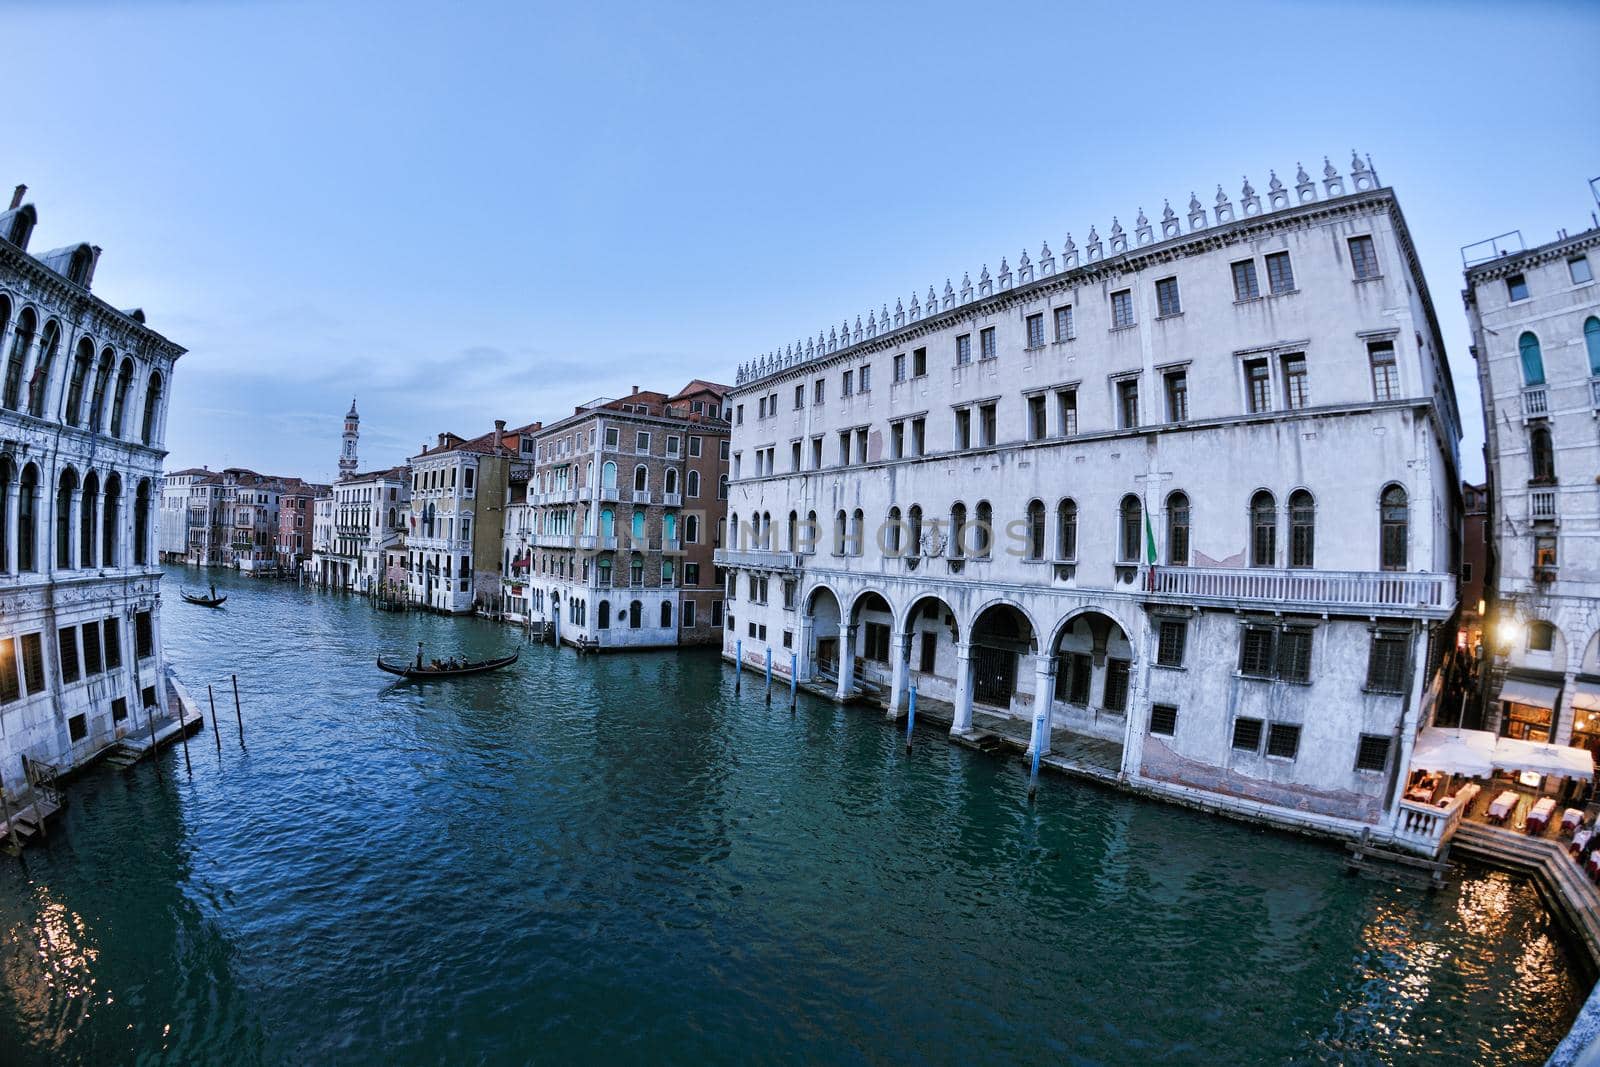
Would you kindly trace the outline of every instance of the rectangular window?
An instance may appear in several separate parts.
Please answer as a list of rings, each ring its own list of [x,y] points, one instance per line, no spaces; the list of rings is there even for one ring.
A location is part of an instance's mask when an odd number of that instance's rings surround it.
[[[1071,304],[1054,308],[1055,341],[1059,343],[1074,339],[1073,310]]]
[[[700,583],[700,564],[693,562],[686,562],[684,565],[684,584],[689,587],[697,587]]]
[[[1155,735],[1172,737],[1175,733],[1177,710],[1175,706],[1167,704],[1152,704],[1151,711],[1149,733]]]
[[[1042,395],[1034,395],[1027,397],[1029,426],[1029,439],[1035,441],[1044,440],[1048,434],[1046,398]]]
[[[978,406],[980,434],[980,445],[984,447],[991,447],[997,444],[997,406],[995,402],[982,404]]]
[[[765,396],[758,399],[758,419],[764,419],[767,417],[766,402]]]
[[[104,666],[101,649],[99,624],[88,623],[82,626],[82,636],[84,656],[84,670],[86,676],[102,673]]]
[[[915,349],[913,353],[912,377],[920,377],[926,375],[927,371],[927,349],[924,347]]]
[[[904,457],[905,435],[905,424],[903,420],[890,423],[890,459],[899,459]]]
[[[126,698],[118,697],[113,699],[111,708],[112,718],[113,722],[120,722],[126,719],[128,714]]]
[[[1131,290],[1122,290],[1111,294],[1112,310],[1112,329],[1118,329],[1130,327],[1135,324],[1131,295]]]
[[[1593,280],[1591,265],[1586,256],[1579,256],[1568,260],[1569,275],[1573,284],[1582,284]]]
[[[862,656],[867,660],[878,663],[887,663],[889,659],[890,632],[887,624],[875,622],[866,622],[864,629],[865,646]]]
[[[711,625],[715,627],[723,626],[723,601],[718,600],[714,600],[711,605],[712,615]]]
[[[1076,705],[1087,706],[1089,701],[1090,682],[1092,675],[1092,665],[1089,655],[1081,653],[1063,653],[1058,661],[1055,697]]]
[[[1045,343],[1044,328],[1044,317],[1042,312],[1030,315],[1026,317],[1027,340],[1027,347],[1031,349],[1043,347]]]
[[[818,406],[823,405],[825,398],[825,379],[819,378],[814,381],[813,396],[813,405]]]
[[[1400,693],[1404,691],[1408,642],[1408,637],[1405,633],[1378,632],[1373,634],[1369,657],[1369,662],[1366,688],[1372,691],[1390,693]]]
[[[77,681],[80,676],[79,660],[77,648],[77,627],[63,627],[58,630],[58,654],[62,684],[69,684]]]
[[[799,384],[794,387],[793,400],[793,410],[802,410],[805,405],[805,389],[803,384]]]
[[[1360,736],[1355,764],[1356,770],[1382,771],[1386,768],[1390,744],[1390,738],[1382,736],[1364,734]]]
[[[1157,665],[1169,667],[1182,667],[1186,643],[1187,621],[1179,619],[1162,619],[1159,625],[1159,633]]]
[[[1138,385],[1137,379],[1130,378],[1118,382],[1116,386],[1120,424],[1121,428],[1136,428],[1139,424]]]
[[[819,436],[811,438],[811,464],[813,469],[820,469],[823,465],[823,438]]]
[[[1274,294],[1288,293],[1295,289],[1294,277],[1288,252],[1277,252],[1264,256],[1269,280],[1270,291]]]
[[[797,472],[802,469],[802,442],[796,441],[791,444],[791,471]]]
[[[690,436],[688,439],[688,454],[689,458],[700,458],[702,455],[703,439],[698,436]]]
[[[1175,370],[1167,373],[1164,377],[1168,421],[1174,423],[1186,422],[1188,416],[1187,401],[1187,385],[1186,370]]]
[[[964,408],[955,411],[955,447],[959,450],[965,450],[971,448],[971,412]]]
[[[1173,277],[1156,281],[1156,290],[1158,309],[1158,317],[1169,317],[1181,314],[1181,304],[1177,279]]]
[[[1349,239],[1348,243],[1354,277],[1357,281],[1380,277],[1380,272],[1373,240],[1370,236],[1359,236]]]
[[[1273,723],[1269,729],[1266,754],[1271,757],[1293,760],[1297,756],[1301,727],[1295,724]]]
[[[151,612],[145,611],[136,614],[136,640],[137,658],[142,659],[147,658],[153,654],[153,626]]]
[[[1246,718],[1242,717],[1235,720],[1232,742],[1232,747],[1237,750],[1255,752],[1259,751],[1262,733],[1263,721],[1258,718]]]
[[[87,732],[86,715],[81,713],[69,717],[69,735],[71,743],[76,743],[86,738]]]
[[[645,431],[638,431],[636,434],[636,453],[643,454],[648,454],[651,446],[651,436],[649,432]]]
[[[1282,366],[1286,406],[1290,410],[1297,410],[1309,406],[1309,392],[1305,356],[1299,352],[1282,357]]]
[[[1251,677],[1269,678],[1273,676],[1276,631],[1272,628],[1251,626],[1243,630],[1241,639],[1240,674]]]
[[[851,444],[851,431],[841,431],[838,435],[838,464],[843,467],[850,463]]]
[[[1125,712],[1129,687],[1131,661],[1107,657],[1103,699],[1103,706],[1106,711]]]
[[[19,699],[21,695],[17,658],[16,642],[14,638],[8,637],[0,639],[0,704],[13,702]]]
[[[843,370],[841,377],[841,396],[846,397],[853,395],[853,370]]]
[[[693,629],[696,625],[696,612],[697,602],[692,599],[685,599],[682,604],[681,624],[684,629]]]
[[[1394,346],[1390,341],[1368,343],[1368,350],[1371,367],[1375,401],[1386,401],[1395,399],[1399,396],[1398,377]]]
[[[1072,437],[1078,433],[1078,416],[1075,388],[1056,392],[1059,430],[1062,436]]]
[[[871,365],[864,365],[859,368],[858,379],[859,391],[863,393],[870,392],[871,386]]]
[[[1259,298],[1260,294],[1254,259],[1232,263],[1231,268],[1236,302],[1252,301]]]
[[[898,383],[906,381],[906,355],[902,353],[894,355],[892,364],[893,382]]]
[[[1506,281],[1509,300],[1513,302],[1529,299],[1530,292],[1524,275],[1519,273],[1509,276]]]
[[[925,418],[919,417],[911,420],[911,455],[919,457],[925,455]]]
[[[605,446],[612,448],[619,448],[620,434],[620,429],[616,427],[607,427],[605,433]],[[743,424],[743,404],[737,408],[737,422]],[[541,445],[541,455],[545,446]]]
[[[119,620],[115,618],[109,618],[104,621],[103,630],[106,665],[108,670],[120,668],[122,664],[122,650],[120,642],[120,631]]]
[[[1312,630],[1296,627],[1286,627],[1279,633],[1277,655],[1277,672],[1280,679],[1298,682],[1310,682]]]
[[[45,676],[42,649],[42,635],[38,633],[24,634],[21,639],[21,645],[24,681],[29,694],[36,694],[45,690]]]
[[[956,337],[956,365],[965,365],[971,363],[971,338],[969,333]]]
[[[980,360],[991,360],[997,357],[996,329],[991,326],[980,331]]]
[[[1270,384],[1270,370],[1267,360],[1263,358],[1244,361],[1243,368],[1245,378],[1247,402],[1247,411],[1251,413],[1259,413],[1271,410]]]

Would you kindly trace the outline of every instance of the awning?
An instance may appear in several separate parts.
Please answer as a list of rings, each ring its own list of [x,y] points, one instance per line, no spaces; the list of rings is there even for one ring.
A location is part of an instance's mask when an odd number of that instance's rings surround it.
[[[1495,735],[1490,731],[1429,727],[1420,731],[1413,749],[1411,764],[1412,770],[1423,770],[1472,777],[1489,777],[1493,767],[1492,758],[1495,748]]]
[[[1584,682],[1576,682],[1573,705],[1575,709],[1593,712],[1600,712],[1600,683]]]
[[[1502,737],[1497,739],[1492,760],[1495,769],[1516,772],[1526,771],[1542,774],[1589,780],[1594,778],[1594,758],[1588,750],[1575,747],[1520,740]]]
[[[1559,690],[1553,686],[1542,685],[1522,678],[1508,677],[1502,687],[1499,699],[1503,701],[1551,709],[1555,708]]]

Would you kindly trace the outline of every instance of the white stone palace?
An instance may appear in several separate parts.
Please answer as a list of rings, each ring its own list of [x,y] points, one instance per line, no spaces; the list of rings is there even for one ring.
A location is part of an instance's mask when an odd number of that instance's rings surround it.
[[[876,699],[903,716],[910,687],[963,738],[1016,724],[1041,751],[1074,746],[1104,763],[1107,776],[1137,789],[1326,833],[1391,832],[1437,654],[1430,638],[1455,612],[1459,542],[1458,410],[1432,304],[1397,199],[1359,155],[1344,175],[1326,161],[1320,178],[1270,179],[1264,197],[1246,180],[1237,202],[1218,187],[1214,203],[1110,228],[978,274],[859,316],[740,368],[735,380],[729,532],[716,561],[726,569],[729,615],[723,652],[786,679],[792,652],[800,678],[846,699]]]
[[[1487,680],[1485,726],[1508,738],[1576,745],[1600,755],[1600,426],[1600,291],[1594,276],[1600,260],[1600,229],[1593,229],[1523,250],[1519,234],[1487,241],[1490,258],[1467,265],[1465,299],[1484,407],[1494,567],[1487,646],[1493,658]],[[1495,242],[1516,244],[1511,252]]]
[[[90,292],[100,248],[84,243],[33,255],[28,250],[37,214],[19,186],[8,210],[0,215],[0,444],[0,785],[12,794],[26,787],[26,764],[65,770],[81,764],[129,732],[143,730],[151,707],[166,705],[156,533],[167,400],[174,363],[185,350],[151,329],[140,310],[118,310]]]

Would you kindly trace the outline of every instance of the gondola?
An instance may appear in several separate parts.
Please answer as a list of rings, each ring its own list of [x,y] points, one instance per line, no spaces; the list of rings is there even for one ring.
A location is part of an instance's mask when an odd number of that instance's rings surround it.
[[[212,608],[220,607],[227,599],[227,595],[215,595],[209,597],[190,593],[186,591],[180,590],[180,594],[183,600],[189,603]]]
[[[465,663],[455,667],[443,667],[439,668],[409,664],[402,666],[387,662],[381,657],[377,657],[376,664],[380,670],[409,679],[417,680],[462,677],[492,671],[516,662],[520,653],[515,652],[509,656],[489,660]]]

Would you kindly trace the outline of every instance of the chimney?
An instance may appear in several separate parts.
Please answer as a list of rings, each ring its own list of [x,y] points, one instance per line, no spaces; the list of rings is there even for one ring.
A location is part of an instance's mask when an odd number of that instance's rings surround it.
[[[639,387],[636,385],[631,386],[631,392],[636,395],[639,391]]]
[[[442,448],[445,445],[446,433],[441,431],[438,435],[437,440],[438,447]]]
[[[503,439],[506,426],[506,420],[502,419],[498,419],[494,421],[495,431],[495,436],[494,440],[495,448],[495,455],[500,456],[504,454]]]
[[[20,184],[15,187],[13,196],[10,205],[10,210],[14,210],[21,206],[28,187],[24,184]]]

